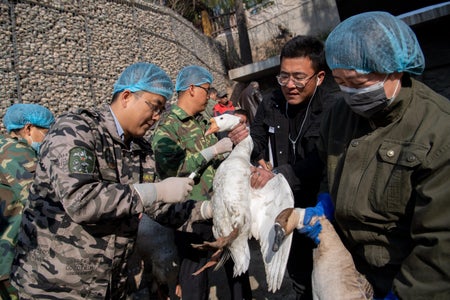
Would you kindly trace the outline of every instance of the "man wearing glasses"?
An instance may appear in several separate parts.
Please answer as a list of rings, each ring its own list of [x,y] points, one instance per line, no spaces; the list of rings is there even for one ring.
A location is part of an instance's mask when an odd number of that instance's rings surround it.
[[[178,100],[176,105],[172,106],[170,113],[165,116],[155,131],[152,143],[154,148],[157,174],[162,179],[172,176],[188,176],[195,173],[195,182],[189,198],[197,201],[201,214],[201,220],[192,224],[192,232],[175,231],[175,240],[180,258],[179,284],[176,291],[177,296],[187,299],[204,300],[209,299],[208,272],[204,271],[198,275],[191,275],[206,264],[211,253],[201,250],[193,249],[191,244],[200,244],[214,239],[212,231],[212,211],[203,208],[203,204],[210,200],[212,195],[212,188],[215,171],[224,158],[223,154],[232,150],[233,142],[236,144],[247,136],[248,132],[243,122],[230,132],[234,142],[228,137],[218,140],[214,134],[205,136],[205,132],[209,125],[209,121],[200,114],[206,109],[210,89],[213,79],[211,73],[202,67],[193,65],[183,68],[177,76],[175,89],[178,93]],[[251,299],[251,293],[248,273],[238,278],[232,278],[232,273],[227,273],[231,292],[233,293],[233,299]],[[226,270],[233,267],[231,258],[225,265]]]
[[[114,86],[110,104],[105,104],[97,109],[78,109],[59,116],[51,127],[42,145],[33,183],[30,188],[27,206],[24,211],[12,271],[12,282],[19,291],[20,299],[52,298],[57,299],[124,299],[126,294],[127,264],[134,247],[142,213],[153,214],[161,202],[183,205],[193,183],[193,179],[172,177],[159,182],[154,181],[154,164],[151,147],[144,135],[159,118],[166,101],[172,97],[173,87],[170,77],[159,67],[150,63],[140,62],[128,66],[120,75]]]
[[[322,87],[327,69],[325,60],[323,43],[315,38],[306,36],[296,36],[285,44],[280,54],[280,74],[276,76],[279,86],[270,96],[264,99],[259,106],[250,130],[254,145],[252,159],[256,162],[270,162],[270,164],[260,163],[263,168],[259,168],[251,178],[252,187],[259,188],[263,186],[277,173],[282,173],[288,181],[293,191],[295,198],[295,205],[301,207],[314,206],[322,173],[323,166],[315,150],[315,143],[318,138],[320,124],[323,112],[332,102],[336,95],[332,95],[332,91],[327,91]],[[311,290],[312,250],[314,246],[311,240],[295,232],[288,265],[288,271],[293,283],[298,299],[312,299]],[[335,91],[339,90],[336,85]]]

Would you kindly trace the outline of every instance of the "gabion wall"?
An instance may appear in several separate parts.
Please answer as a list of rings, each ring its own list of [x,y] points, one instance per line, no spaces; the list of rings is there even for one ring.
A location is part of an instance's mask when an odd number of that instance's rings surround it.
[[[95,107],[110,100],[114,82],[125,67],[135,62],[146,61],[159,65],[175,80],[178,71],[184,66],[194,64],[202,66],[211,71],[214,76],[214,86],[221,90],[226,88],[230,83],[226,77],[226,70],[220,45],[202,34],[186,20],[171,10],[145,1],[93,0],[68,0],[10,1],[0,0],[0,117],[2,118],[7,107],[15,103],[38,103],[47,107],[57,115],[73,107]]]

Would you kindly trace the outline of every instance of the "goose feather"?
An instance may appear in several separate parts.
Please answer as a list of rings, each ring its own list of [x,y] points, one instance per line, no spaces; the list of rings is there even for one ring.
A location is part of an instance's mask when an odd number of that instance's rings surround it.
[[[234,229],[238,230],[237,236],[226,246],[235,264],[234,269],[234,276],[238,276],[248,270],[251,257],[248,241],[252,237],[259,241],[261,251],[265,268],[268,290],[275,293],[281,286],[285,271],[292,238],[291,236],[287,237],[277,252],[272,251],[275,232],[272,225],[279,212],[294,205],[293,195],[289,185],[283,175],[277,174],[262,189],[255,189],[250,187],[250,156],[253,149],[253,142],[250,135],[236,146],[226,159],[222,162],[216,172],[213,183],[214,193],[211,200],[213,207],[213,232],[216,239],[223,238],[233,234]],[[211,119],[212,127],[207,133],[217,131],[227,131],[239,124],[239,117],[226,114]]]

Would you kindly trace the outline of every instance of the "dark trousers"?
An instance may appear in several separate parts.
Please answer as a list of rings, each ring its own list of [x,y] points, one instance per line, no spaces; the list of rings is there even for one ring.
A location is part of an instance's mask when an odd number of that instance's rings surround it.
[[[294,230],[292,243],[287,268],[290,277],[293,282],[293,288],[296,293],[296,300],[312,300],[312,293],[311,278],[313,266],[312,252],[315,245],[313,241],[306,236],[301,234]]]
[[[251,290],[248,271],[236,277],[233,277],[233,273],[234,263],[230,257],[224,265],[224,267],[227,277],[228,283],[229,289],[230,287],[231,300],[252,300],[252,292]]]
[[[209,284],[208,273],[206,270],[198,275],[191,275],[205,265],[212,255],[212,251],[205,251],[192,248],[191,244],[200,244],[204,242],[213,240],[212,227],[211,223],[197,223],[192,226],[195,233],[180,232],[176,230],[175,235],[175,240],[180,258],[179,284],[181,285],[182,295],[182,300],[207,300],[209,296]],[[231,258],[224,264],[231,296],[233,300],[251,299],[251,291],[248,272],[233,279],[233,270],[234,264]]]

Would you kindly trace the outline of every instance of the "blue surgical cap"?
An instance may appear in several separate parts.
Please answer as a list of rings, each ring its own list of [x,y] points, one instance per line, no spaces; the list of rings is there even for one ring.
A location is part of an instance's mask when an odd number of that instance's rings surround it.
[[[126,68],[119,77],[114,86],[113,94],[127,90],[133,92],[144,91],[160,95],[166,98],[166,100],[171,98],[173,94],[173,85],[169,76],[159,67],[150,63],[140,62],[131,65]]]
[[[213,78],[212,74],[203,67],[197,66],[191,65],[193,66],[188,66],[183,68],[178,74],[176,81],[176,87],[175,85],[176,92],[187,90],[191,84],[192,85],[197,86],[202,84],[207,83],[211,84],[213,82]]]
[[[325,51],[327,63],[331,70],[336,69],[353,69],[360,73],[365,74],[374,72],[386,74],[390,74],[396,72],[406,72],[418,75],[422,73],[425,65],[423,53],[414,33],[408,25],[396,17],[388,13],[379,11],[375,11],[359,14],[351,17],[345,20],[336,27],[330,34],[325,43]]]
[[[14,104],[8,108],[3,118],[3,123],[9,133],[13,130],[20,129],[29,124],[40,127],[45,128],[49,128],[54,121],[54,117],[50,110],[40,105],[36,104]]]

